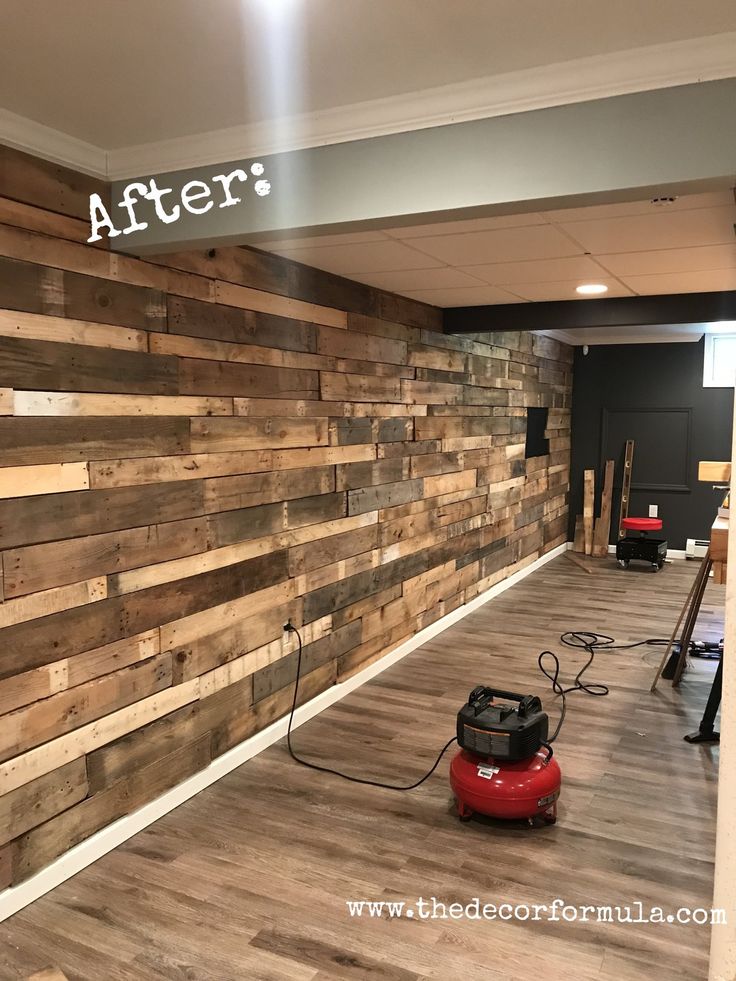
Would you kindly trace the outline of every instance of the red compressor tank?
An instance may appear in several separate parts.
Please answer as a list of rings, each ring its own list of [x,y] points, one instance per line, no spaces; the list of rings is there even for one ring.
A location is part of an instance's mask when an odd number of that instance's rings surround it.
[[[540,815],[548,825],[555,823],[561,783],[561,771],[549,748],[543,747],[529,758],[515,761],[498,761],[490,757],[477,755],[463,748],[456,754],[450,765],[450,782],[456,798],[457,808],[461,820],[469,820],[475,812],[496,818],[509,819],[531,819]]]

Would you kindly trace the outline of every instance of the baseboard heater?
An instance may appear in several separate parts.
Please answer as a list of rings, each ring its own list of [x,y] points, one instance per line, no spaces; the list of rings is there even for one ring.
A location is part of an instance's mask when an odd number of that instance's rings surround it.
[[[686,541],[686,559],[700,559],[704,557],[709,547],[709,541],[693,539],[688,538]]]

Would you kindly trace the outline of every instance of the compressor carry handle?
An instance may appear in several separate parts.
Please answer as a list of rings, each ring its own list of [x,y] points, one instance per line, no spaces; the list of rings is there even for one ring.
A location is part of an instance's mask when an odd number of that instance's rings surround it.
[[[468,698],[468,705],[472,707],[477,715],[490,705],[495,698],[519,702],[519,717],[525,717],[529,714],[543,710],[541,700],[536,696],[510,692],[481,685],[471,691]]]

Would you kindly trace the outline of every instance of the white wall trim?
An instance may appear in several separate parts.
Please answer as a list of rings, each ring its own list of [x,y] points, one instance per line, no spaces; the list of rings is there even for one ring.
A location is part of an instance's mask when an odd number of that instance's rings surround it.
[[[106,151],[41,124],[1,110],[0,115],[0,141],[85,172],[115,180],[220,163],[248,157],[374,137],[461,122],[736,76],[736,31],[647,46],[491,76],[315,112]]]
[[[121,818],[70,850],[28,880],[0,893],[0,923],[79,872],[110,851],[276,742],[286,735],[288,720],[285,716],[216,759],[206,769],[194,775],[131,814]],[[473,599],[422,630],[377,661],[347,680],[328,689],[298,708],[294,717],[294,727],[298,727],[370,680],[449,627],[522,580],[567,550],[569,543],[563,543]]]
[[[234,127],[111,151],[109,158],[109,178],[113,180],[213,164],[253,156],[362,139],[614,96],[736,76],[736,32],[649,46],[506,73],[277,120]]]
[[[21,150],[84,173],[101,178],[107,178],[107,153],[100,148],[45,125],[0,108],[0,143]]]

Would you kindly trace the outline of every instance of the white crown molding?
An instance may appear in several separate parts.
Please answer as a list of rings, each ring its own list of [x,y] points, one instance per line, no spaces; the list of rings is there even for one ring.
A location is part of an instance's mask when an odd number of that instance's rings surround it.
[[[105,150],[35,121],[0,108],[0,143],[21,150],[84,173],[101,178],[107,178],[107,154]]]
[[[466,81],[292,117],[255,123],[107,151],[23,117],[0,109],[0,142],[96,176],[116,180],[216,164],[256,156],[363,139],[443,125],[736,76],[736,31],[722,34],[638,48]]]
[[[634,49],[503,74],[350,105],[304,115],[217,130],[196,135],[114,150],[109,153],[109,178],[114,180],[208,165],[279,152],[350,141],[620,95],[736,76],[736,32]]]

